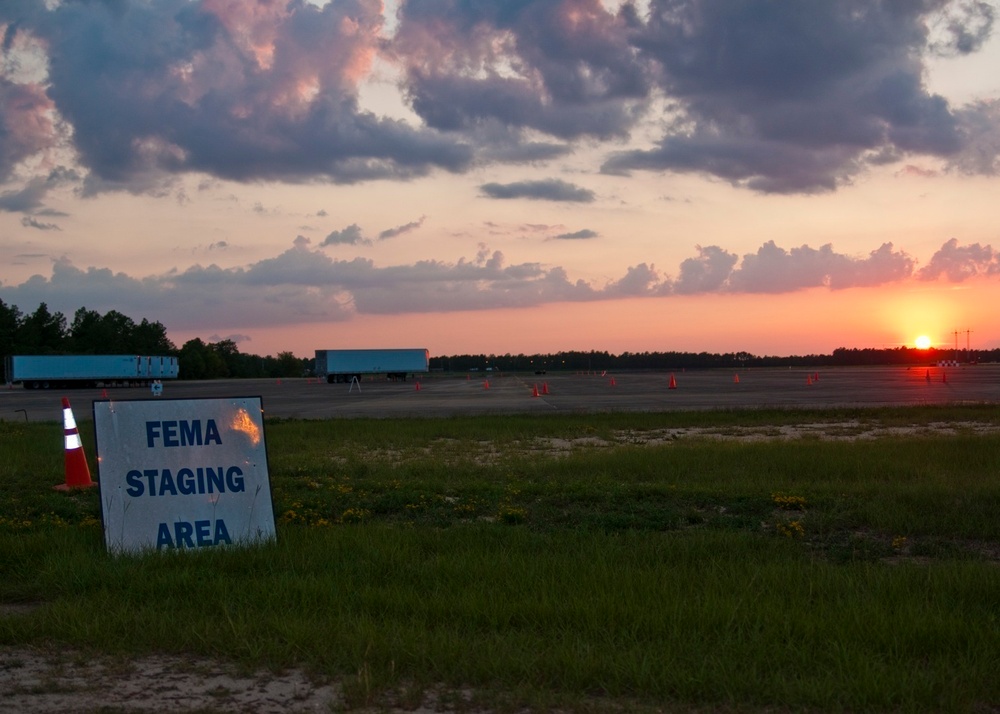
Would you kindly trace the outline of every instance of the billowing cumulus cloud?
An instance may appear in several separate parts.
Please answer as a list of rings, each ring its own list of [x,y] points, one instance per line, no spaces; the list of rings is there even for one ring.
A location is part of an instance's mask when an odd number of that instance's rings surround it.
[[[628,268],[626,275],[620,279],[609,284],[604,291],[607,297],[641,297],[653,294],[660,283],[660,277],[654,266],[644,263]]]
[[[718,246],[697,247],[698,256],[682,260],[678,276],[672,283],[672,293],[680,295],[720,292],[736,292],[766,294],[781,294],[809,288],[826,287],[834,290],[861,287],[872,287],[902,281],[912,275],[915,261],[904,252],[894,250],[892,243],[886,243],[862,259],[835,252],[829,244],[816,249],[806,245],[787,250],[768,240],[755,254],[745,254],[742,259]]]
[[[959,246],[957,239],[951,238],[932,257],[929,263],[918,271],[917,277],[923,280],[934,280],[943,277],[950,282],[957,283],[981,275],[1000,275],[1000,254],[988,245],[982,246],[978,243],[965,246]]]
[[[763,293],[775,294],[822,286],[837,289],[856,287],[871,287],[900,280],[912,274],[914,261],[904,253],[893,251],[892,244],[886,243],[863,260],[835,252],[829,243],[817,249],[805,245],[786,250],[769,241],[758,249],[757,253],[744,255],[739,267],[730,274],[727,281],[727,289],[734,292]]]
[[[572,278],[564,267],[531,262],[509,263],[502,252],[480,245],[474,257],[448,261],[430,259],[402,265],[380,266],[367,258],[333,259],[300,235],[288,250],[246,266],[223,268],[211,263],[140,278],[93,267],[81,271],[65,259],[55,259],[51,277],[34,276],[17,286],[0,285],[0,298],[9,304],[31,306],[45,301],[51,309],[70,314],[82,305],[102,311],[114,309],[148,315],[174,329],[217,331],[227,329],[341,321],[368,314],[404,314],[531,307],[552,303],[715,293],[789,294],[801,290],[871,287],[908,280],[913,274],[914,259],[887,243],[862,258],[839,254],[828,245],[816,249],[805,245],[787,250],[770,241],[742,259],[718,246],[699,247],[697,256],[683,260],[675,280],[647,262],[628,267],[623,275],[600,286]],[[1000,274],[1000,257],[988,246],[960,246],[953,240],[946,242],[918,278],[944,278],[956,283],[973,275]]]
[[[487,183],[480,187],[484,194],[491,198],[502,199],[513,199],[522,198],[526,199],[568,202],[582,202],[586,203],[595,201],[595,195],[592,191],[558,179],[514,182],[506,184],[494,183]]]
[[[674,283],[674,292],[678,294],[692,294],[713,292],[723,287],[739,258],[736,254],[730,253],[717,246],[696,246],[699,256],[686,259],[681,263],[678,276]]]

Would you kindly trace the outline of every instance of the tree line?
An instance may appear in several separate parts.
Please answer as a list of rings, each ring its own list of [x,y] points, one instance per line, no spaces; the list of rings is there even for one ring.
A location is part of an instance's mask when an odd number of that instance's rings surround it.
[[[837,348],[830,354],[817,354],[782,356],[760,356],[745,352],[716,353],[702,352],[625,352],[617,355],[604,351],[573,351],[550,354],[456,355],[430,358],[431,371],[497,371],[524,372],[571,371],[575,372],[702,369],[720,368],[737,369],[755,367],[805,367],[879,365],[900,365],[913,366],[928,365],[947,360],[970,362],[1000,361],[1000,350],[959,350],[931,348],[923,350],[907,347],[889,348]]]
[[[18,307],[0,300],[0,355],[119,354],[178,356],[181,379],[262,378],[298,377],[307,373],[311,360],[302,360],[290,352],[281,352],[275,357],[240,353],[235,342],[226,339],[214,343],[195,338],[183,344],[179,349],[168,339],[166,329],[160,322],[152,322],[144,318],[138,323],[122,313],[112,310],[104,314],[82,307],[77,310],[70,322],[61,312],[52,312],[43,301],[33,313],[22,313]],[[0,382],[6,381],[7,376],[0,365]]]
[[[299,358],[289,351],[279,352],[276,357],[241,353],[233,340],[206,342],[199,338],[191,339],[178,348],[169,340],[164,325],[143,318],[139,323],[114,309],[104,314],[81,306],[70,321],[60,312],[51,312],[44,302],[30,315],[0,299],[0,355],[89,354],[125,354],[177,356],[182,379],[259,378],[299,377],[314,374],[314,358]],[[833,353],[790,356],[759,356],[744,351],[727,353],[649,352],[566,351],[547,354],[468,354],[430,357],[431,371],[492,371],[505,372],[678,370],[715,368],[856,366],[865,365],[929,365],[945,360],[972,362],[1000,362],[1000,349],[986,350],[919,349],[907,347],[889,348],[836,348]],[[0,382],[7,380],[5,374],[0,374]]]

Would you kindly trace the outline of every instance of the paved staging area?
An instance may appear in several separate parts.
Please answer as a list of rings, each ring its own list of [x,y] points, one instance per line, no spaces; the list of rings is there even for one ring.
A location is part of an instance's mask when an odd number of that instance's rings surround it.
[[[315,419],[371,417],[435,417],[478,414],[628,411],[657,411],[768,407],[794,408],[1000,402],[1000,363],[954,367],[875,367],[853,368],[716,370],[630,373],[468,374],[427,374],[417,382],[393,382],[371,379],[354,386],[301,379],[215,380],[165,383],[163,399],[261,396],[267,417]],[[92,401],[104,398],[131,400],[152,398],[149,388],[58,390],[25,390],[17,386],[0,390],[0,420],[60,421],[62,395],[70,398],[77,421],[92,420]],[[669,388],[672,373],[677,388]]]

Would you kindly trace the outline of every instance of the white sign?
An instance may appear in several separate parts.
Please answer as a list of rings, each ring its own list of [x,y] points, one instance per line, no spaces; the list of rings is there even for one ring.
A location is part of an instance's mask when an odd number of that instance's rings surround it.
[[[94,410],[102,515],[107,548],[112,552],[198,548],[234,544],[248,544],[275,538],[275,530],[260,397],[221,399],[94,401]]]

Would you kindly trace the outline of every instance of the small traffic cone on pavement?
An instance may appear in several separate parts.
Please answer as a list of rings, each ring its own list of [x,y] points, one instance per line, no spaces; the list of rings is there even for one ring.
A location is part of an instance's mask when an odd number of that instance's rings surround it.
[[[734,383],[737,384],[740,382],[738,374],[734,374]]]
[[[942,383],[947,383],[947,377],[946,372],[942,371]]]
[[[485,390],[489,390],[490,387],[489,382],[488,380],[485,380],[483,384],[483,389]]]
[[[931,383],[931,378],[930,373],[928,368],[925,373],[925,378],[927,383]]]
[[[616,382],[615,377],[611,377],[610,380],[610,386],[616,386]]]
[[[532,395],[533,397],[537,397],[539,396],[539,392],[537,384],[536,383],[533,387]]]
[[[676,389],[677,385],[675,377],[673,373],[671,373],[668,386],[669,389]]]
[[[75,488],[84,488],[96,485],[91,479],[89,468],[77,427],[68,398],[63,397],[62,401],[64,428],[65,474],[65,483],[54,487],[58,490],[69,490]]]
[[[549,395],[549,389],[547,383],[548,382],[543,382],[542,389],[542,394],[545,395]]]
[[[813,382],[812,377],[811,375],[807,375],[806,385],[812,385]]]
[[[418,381],[416,381],[415,387],[415,391],[421,391],[421,383]]]

